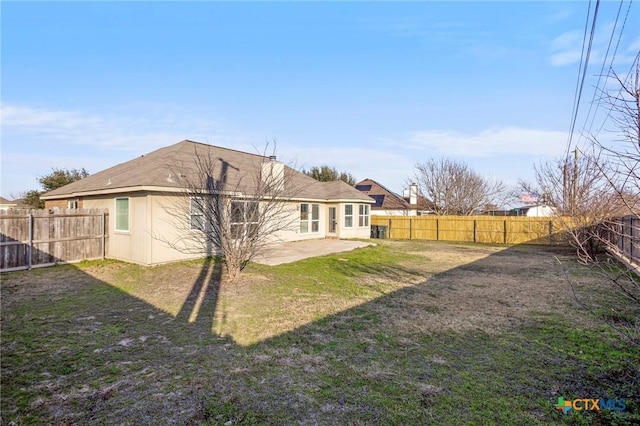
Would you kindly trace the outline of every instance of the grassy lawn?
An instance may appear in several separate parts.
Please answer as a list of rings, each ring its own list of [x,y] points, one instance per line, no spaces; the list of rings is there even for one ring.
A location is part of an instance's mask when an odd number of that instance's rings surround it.
[[[220,266],[212,261],[186,262],[149,268],[113,261],[97,262],[2,274],[1,423],[32,424],[305,424],[452,424],[638,424],[640,420],[640,352],[615,337],[611,329],[578,308],[563,277],[563,270],[576,280],[580,290],[607,303],[615,303],[615,296],[601,286],[597,275],[574,261],[569,252],[529,246],[506,247],[425,242],[383,242],[379,246],[273,267],[250,264],[239,287],[228,289]],[[571,411],[565,415],[553,408],[559,398],[625,398],[625,411]]]

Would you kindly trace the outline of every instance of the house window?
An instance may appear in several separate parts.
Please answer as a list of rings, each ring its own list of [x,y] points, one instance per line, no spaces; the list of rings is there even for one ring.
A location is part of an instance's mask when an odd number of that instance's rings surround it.
[[[312,219],[311,226],[312,232],[319,232],[319,204],[312,204],[312,214],[311,221]]]
[[[115,230],[122,232],[129,232],[129,198],[115,198]]]
[[[345,205],[344,214],[344,224],[345,228],[349,228],[353,227],[353,205]]]
[[[315,204],[301,203],[300,206],[300,233],[319,232],[319,204]]]
[[[78,206],[79,202],[76,198],[76,200],[68,200],[68,204],[67,208],[70,209],[78,209]]]
[[[305,203],[301,204],[300,205],[300,233],[308,233],[309,231],[309,204]]]
[[[259,203],[252,201],[231,201],[231,236],[233,239],[248,238],[250,239],[256,236],[258,230],[259,218]]]
[[[195,230],[199,230],[204,231],[204,197],[192,197],[190,200],[190,229]]]
[[[370,206],[368,205],[359,205],[359,226],[362,227],[368,227],[369,225],[369,210]]]

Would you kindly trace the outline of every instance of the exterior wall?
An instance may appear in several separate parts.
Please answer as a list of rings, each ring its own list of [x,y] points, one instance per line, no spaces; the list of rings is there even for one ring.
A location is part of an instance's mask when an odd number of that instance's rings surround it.
[[[324,238],[326,237],[328,217],[328,208],[326,204],[317,202],[290,202],[286,208],[289,213],[285,219],[286,228],[274,234],[273,238],[273,242],[288,242]],[[300,205],[304,203],[309,204],[310,207],[313,204],[319,204],[319,228],[317,232],[312,232],[310,228],[308,232],[302,232],[300,224]]]
[[[217,255],[217,250],[213,247],[207,248],[206,245],[200,243],[198,237],[200,231],[191,229],[189,209],[189,200],[178,194],[174,195],[153,194],[149,196],[149,206],[148,223],[152,224],[149,237],[150,264],[157,264],[175,261],[201,258],[205,256]]]
[[[83,199],[75,198],[70,199],[56,200],[45,200],[45,209],[52,209],[56,208],[61,209],[68,209],[68,201],[78,201],[78,205],[77,208],[85,208],[84,204]],[[92,207],[85,207],[90,208]]]
[[[190,230],[189,201],[180,195],[169,195],[145,192],[126,193],[84,197],[83,208],[93,208],[106,209],[110,212],[108,225],[109,241],[108,253],[110,258],[147,265],[183,260],[200,258],[206,255],[216,254],[215,251],[198,245],[197,238],[190,238],[186,233],[200,231]],[[285,242],[326,238],[328,229],[329,206],[337,208],[337,227],[335,236],[339,238],[370,238],[370,217],[368,226],[359,226],[359,206],[369,204],[357,203],[334,203],[306,202],[310,205],[319,204],[318,232],[301,232],[300,223],[300,202],[290,202],[285,222],[289,224],[288,228],[273,235],[273,242]],[[116,219],[115,208],[116,198],[129,198],[129,231],[115,231]],[[345,227],[345,205],[353,205],[352,227]],[[67,199],[60,203],[66,208]]]
[[[300,206],[301,202],[292,202],[291,205],[290,215],[287,220],[291,225],[289,230],[278,232],[274,237],[274,241],[281,242],[298,241],[305,240],[326,238],[328,236],[329,208],[336,207],[336,217],[337,223],[335,237],[347,239],[352,238],[370,238],[370,217],[368,226],[359,227],[359,205],[371,205],[360,203],[318,203],[308,202],[308,204],[319,204],[319,228],[318,232],[301,232],[300,225]],[[345,227],[345,205],[353,205],[353,219],[351,227]]]
[[[369,224],[366,226],[359,226],[359,205],[371,205],[364,203],[338,203],[338,237],[342,239],[357,238],[362,238],[366,239],[370,238],[370,234],[371,230],[370,225],[370,216],[369,219]],[[346,226],[345,208],[348,204],[353,206],[353,222],[351,227]]]
[[[544,205],[546,206],[535,206],[528,209],[526,216],[529,217],[547,217],[555,215],[555,211],[553,207]]]
[[[148,205],[149,201],[146,193],[134,192],[136,193],[105,195],[85,198],[83,204],[85,208],[93,208],[108,209],[110,213],[108,226],[109,234],[109,257],[120,260],[147,265],[151,264],[150,248],[150,227],[147,220],[150,209]],[[116,231],[115,198],[129,198],[129,231]]]

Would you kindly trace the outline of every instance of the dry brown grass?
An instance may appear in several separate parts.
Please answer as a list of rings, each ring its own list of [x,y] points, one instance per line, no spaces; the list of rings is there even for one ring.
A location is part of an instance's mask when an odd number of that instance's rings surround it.
[[[448,331],[460,332],[474,330],[490,333],[497,333],[522,324],[534,313],[549,314],[564,310],[574,303],[563,276],[562,267],[555,259],[553,254],[543,249],[524,246],[517,247],[475,246],[433,243],[420,245],[423,250],[410,252],[424,259],[407,262],[409,266],[419,268],[426,273],[424,281],[413,285],[412,291],[407,292],[402,302],[407,309],[400,311],[401,317],[391,320],[400,329],[418,329],[424,333]],[[412,243],[396,242],[401,247]]]
[[[569,261],[571,254],[554,252],[538,247],[504,247],[386,240],[378,247],[276,267],[253,265],[245,273],[241,287],[225,286],[225,276],[209,262],[190,262],[147,268],[116,262],[98,262],[3,275],[2,288],[3,422],[15,419],[20,424],[92,424],[98,422],[109,424],[222,424],[250,413],[268,424],[368,424],[479,423],[482,415],[506,415],[492,419],[497,423],[525,423],[533,419],[523,410],[492,410],[478,414],[456,407],[488,397],[501,404],[513,404],[509,397],[523,389],[544,402],[546,390],[564,380],[553,377],[531,385],[532,373],[552,364],[559,373],[575,366],[563,359],[574,351],[574,343],[556,352],[548,343],[537,347],[522,331],[542,317],[559,317],[587,328],[590,320],[576,309],[556,255],[573,267],[586,287],[598,284],[585,268]],[[549,404],[545,420],[554,419],[554,408]],[[505,390],[504,377],[511,377],[515,385]],[[583,363],[570,372],[587,371]]]

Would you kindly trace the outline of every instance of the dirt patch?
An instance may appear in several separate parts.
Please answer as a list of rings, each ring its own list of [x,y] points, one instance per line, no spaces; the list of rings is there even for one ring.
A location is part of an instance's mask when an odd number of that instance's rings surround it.
[[[519,326],[535,313],[546,314],[563,311],[574,303],[563,275],[562,266],[547,251],[532,247],[497,247],[448,244],[420,244],[421,251],[409,250],[414,243],[406,242],[392,242],[393,246],[425,259],[408,261],[403,264],[424,271],[424,280],[405,286],[405,291],[397,293],[395,303],[403,305],[406,309],[396,311],[400,316],[388,320],[399,330],[412,331],[419,330],[425,333],[476,330],[492,334],[502,332],[506,329]],[[379,306],[379,310],[386,310],[385,306]]]

